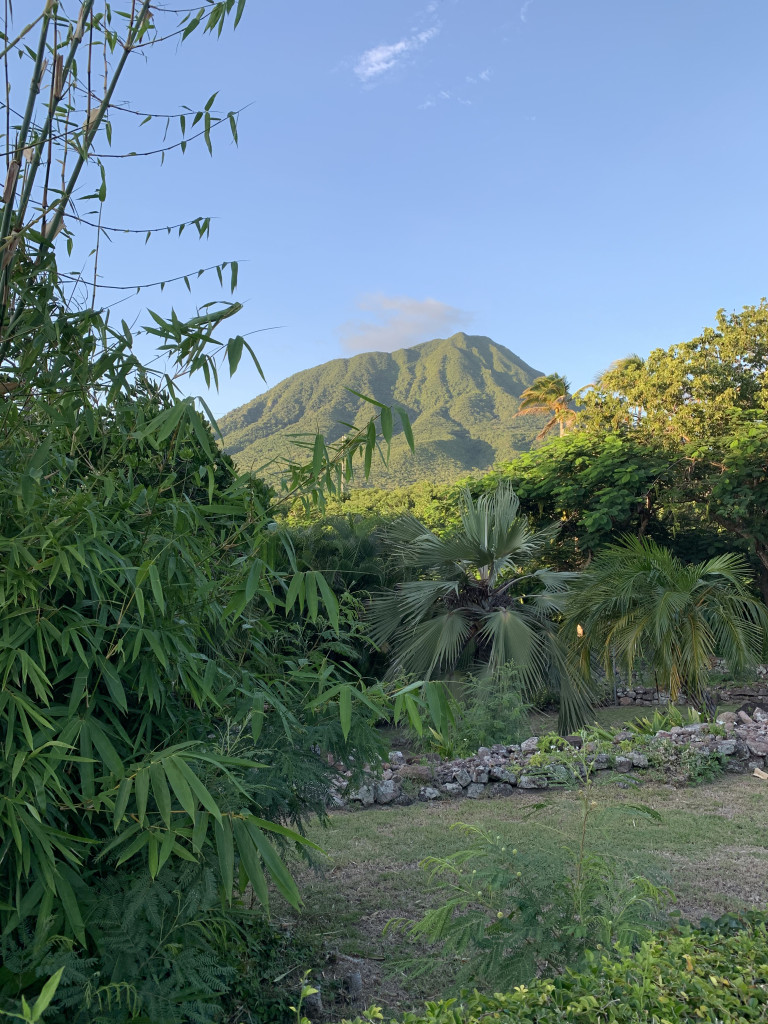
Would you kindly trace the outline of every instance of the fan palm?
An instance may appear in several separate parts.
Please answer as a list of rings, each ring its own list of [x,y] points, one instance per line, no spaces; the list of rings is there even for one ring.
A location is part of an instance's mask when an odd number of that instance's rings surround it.
[[[577,641],[582,672],[588,677],[592,658],[597,657],[609,673],[613,657],[630,678],[635,665],[641,662],[653,671],[658,683],[669,689],[671,700],[683,694],[698,705],[709,704],[707,682],[713,656],[724,656],[733,672],[759,660],[768,623],[765,606],[750,593],[751,572],[742,556],[731,552],[700,563],[686,564],[651,539],[631,537],[605,550],[572,586],[563,630]]]
[[[560,437],[564,436],[566,425],[572,425],[576,417],[576,413],[570,406],[572,399],[569,381],[562,375],[555,373],[536,378],[522,393],[519,407],[516,416],[546,413],[550,415],[550,419],[537,435],[537,439],[542,439],[553,427],[558,426]]]
[[[519,514],[519,500],[510,486],[502,483],[495,491],[474,500],[467,489],[461,496],[461,528],[447,538],[438,537],[412,516],[401,516],[390,528],[387,536],[396,559],[419,577],[373,597],[370,610],[374,641],[388,647],[391,657],[390,677],[410,674],[422,679],[459,677],[467,673],[493,675],[510,666],[524,691],[531,694],[544,685],[561,691],[561,726],[571,729],[585,717],[590,706],[583,683],[567,672],[566,660],[559,647],[555,624],[572,574],[540,569],[526,573],[523,568],[543,553],[555,534],[552,529],[531,531],[527,519]]]

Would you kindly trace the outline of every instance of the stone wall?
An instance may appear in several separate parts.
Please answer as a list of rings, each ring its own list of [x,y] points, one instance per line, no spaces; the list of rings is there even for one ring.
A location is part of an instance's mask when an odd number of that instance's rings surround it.
[[[735,703],[739,704],[752,699],[768,699],[768,665],[758,665],[756,671],[756,681],[741,683],[733,682],[725,686],[712,685],[720,704]],[[629,686],[619,686],[616,690],[617,703],[622,706],[651,706],[668,705],[670,696],[665,691],[658,691],[653,687],[634,683]],[[713,667],[713,671],[726,673],[727,669],[724,665],[717,667]],[[684,705],[688,702],[681,697],[676,703]]]
[[[552,786],[572,783],[592,772],[612,772],[641,782],[643,772],[666,758],[657,758],[656,753],[682,751],[684,747],[693,755],[721,754],[728,772],[744,773],[764,770],[768,756],[768,712],[757,707],[752,714],[727,712],[718,716],[716,731],[707,723],[696,723],[660,731],[643,743],[637,735],[627,730],[615,732],[611,744],[584,743],[580,736],[567,737],[568,748],[549,762],[539,756],[539,737],[531,737],[519,745],[496,745],[490,748],[481,747],[471,758],[423,763],[392,750],[379,775],[369,777],[363,785],[351,785],[352,773],[341,769],[334,782],[328,801],[330,807],[412,804],[416,799],[426,801],[467,798],[472,799],[510,797],[520,791],[548,789]],[[637,742],[639,749],[631,750],[632,742]]]

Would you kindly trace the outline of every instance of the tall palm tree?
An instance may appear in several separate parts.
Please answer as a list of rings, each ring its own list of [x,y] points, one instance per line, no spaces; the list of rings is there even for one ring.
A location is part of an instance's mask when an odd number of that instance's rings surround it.
[[[559,436],[564,436],[566,425],[572,425],[576,417],[576,413],[570,406],[572,399],[569,381],[562,375],[555,373],[536,378],[521,394],[520,406],[516,416],[546,413],[550,415],[550,419],[538,434],[536,439],[541,439],[557,425],[559,429]]]
[[[613,656],[630,678],[635,665],[641,662],[654,672],[658,684],[668,689],[672,700],[683,694],[699,706],[711,704],[707,688],[712,656],[723,656],[735,672],[760,659],[768,622],[765,606],[750,593],[751,570],[742,556],[731,552],[700,563],[686,564],[649,538],[629,537],[603,551],[571,587],[563,629],[578,651],[582,673],[589,678],[591,661],[596,657],[610,674]]]
[[[387,646],[391,657],[390,676],[413,675],[420,679],[460,677],[465,674],[494,674],[512,666],[523,690],[530,694],[545,684],[561,692],[561,727],[571,730],[584,720],[591,706],[583,681],[568,673],[566,659],[559,646],[555,624],[572,574],[541,569],[525,571],[534,559],[543,554],[555,534],[553,528],[531,531],[527,519],[519,514],[519,500],[510,486],[502,482],[497,489],[474,500],[467,489],[461,494],[461,528],[446,538],[439,538],[411,515],[396,520],[387,534],[394,556],[419,577],[373,597],[370,612],[374,641]]]

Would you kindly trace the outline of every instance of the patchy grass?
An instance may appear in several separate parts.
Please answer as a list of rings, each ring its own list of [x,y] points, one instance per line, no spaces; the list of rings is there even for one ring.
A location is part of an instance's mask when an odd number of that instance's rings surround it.
[[[385,928],[390,919],[416,918],[441,901],[418,864],[424,857],[445,855],[470,845],[460,831],[450,827],[458,822],[479,826],[505,838],[520,851],[516,865],[545,877],[564,870],[579,818],[579,794],[561,791],[544,794],[519,792],[506,800],[450,801],[334,813],[327,828],[318,827],[309,834],[327,853],[319,867],[299,871],[306,909],[293,926],[323,944],[318,960],[326,992],[338,991],[340,978],[353,969],[363,974],[363,1003],[376,1002],[394,1013],[424,1000],[452,993],[458,963],[429,947],[412,943]],[[629,874],[641,874],[672,889],[678,897],[677,909],[687,920],[765,904],[768,890],[768,785],[750,776],[726,776],[720,781],[693,790],[647,785],[638,790],[621,790],[612,782],[601,785],[596,796],[607,808],[592,833],[591,850],[616,857]],[[659,824],[625,805],[646,804],[662,815]],[[531,809],[544,798],[545,806],[531,816]]]

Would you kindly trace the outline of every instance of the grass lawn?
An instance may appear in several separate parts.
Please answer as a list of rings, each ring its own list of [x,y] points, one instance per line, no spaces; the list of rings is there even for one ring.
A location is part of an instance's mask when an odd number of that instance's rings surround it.
[[[309,966],[318,967],[328,1003],[344,974],[359,969],[363,979],[362,1004],[376,1003],[393,1013],[425,1000],[451,994],[459,969],[467,970],[467,956],[461,961],[383,930],[390,919],[420,917],[424,910],[441,902],[418,863],[429,855],[444,855],[471,845],[458,829],[451,828],[457,821],[480,826],[506,838],[518,851],[519,865],[544,877],[566,866],[569,843],[575,838],[579,815],[578,795],[572,792],[528,793],[520,791],[506,800],[450,801],[334,813],[327,828],[317,827],[309,834],[327,853],[319,869],[300,868],[298,874],[306,905],[303,914],[290,924],[297,935],[312,936],[316,951],[314,962],[297,965],[297,972]],[[646,804],[661,813],[661,823],[624,808],[623,813],[608,811],[592,834],[591,849],[616,857],[628,873],[644,875],[656,883],[669,886],[677,896],[677,909],[688,920],[766,904],[768,880],[768,784],[750,776],[724,776],[721,780],[696,788],[682,790],[648,784],[636,790],[622,790],[611,779],[596,794],[601,805]],[[545,796],[546,806],[530,817],[531,807]],[[335,1006],[336,1017],[351,1012]]]

